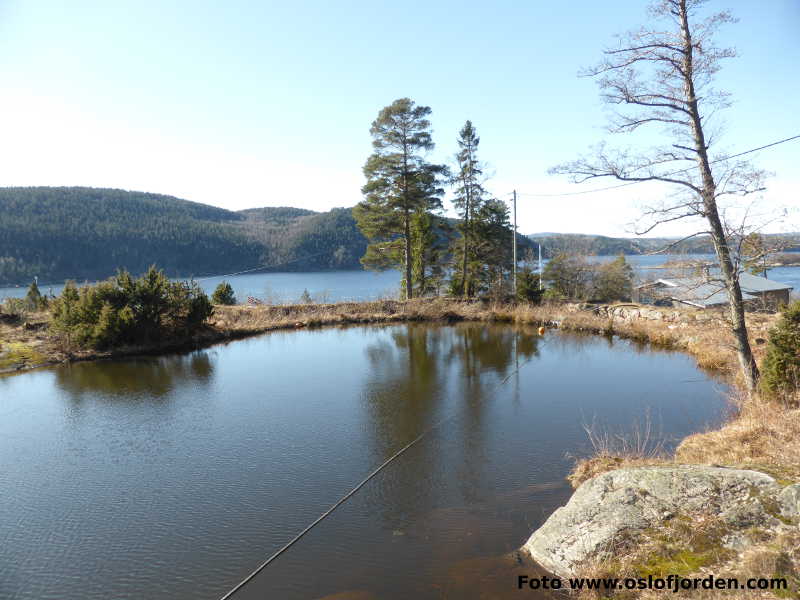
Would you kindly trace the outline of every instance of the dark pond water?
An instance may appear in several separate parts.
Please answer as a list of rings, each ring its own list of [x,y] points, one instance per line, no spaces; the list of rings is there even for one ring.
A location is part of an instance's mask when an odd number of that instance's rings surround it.
[[[534,572],[534,567],[516,565],[510,554],[571,493],[564,480],[574,457],[592,452],[583,427],[592,422],[609,432],[628,432],[647,423],[668,446],[684,435],[718,422],[725,411],[724,389],[683,355],[639,349],[630,342],[549,332],[541,339],[533,329],[475,324],[442,326],[416,324],[275,333],[186,355],[80,364],[0,379],[0,599],[217,599],[394,452],[443,417],[451,417],[395,462],[241,591],[235,598],[306,599],[338,594],[335,598],[476,598],[492,589],[493,597],[517,598],[515,571]]]

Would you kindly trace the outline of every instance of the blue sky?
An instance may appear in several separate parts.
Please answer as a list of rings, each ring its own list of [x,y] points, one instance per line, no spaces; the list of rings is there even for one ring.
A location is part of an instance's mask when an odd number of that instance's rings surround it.
[[[371,149],[368,128],[380,108],[405,95],[431,108],[436,149],[429,158],[443,163],[452,159],[457,132],[466,119],[472,120],[482,138],[482,158],[490,164],[490,189],[499,196],[515,188],[523,193],[557,193],[613,184],[605,181],[576,188],[563,178],[546,174],[550,166],[574,158],[600,140],[620,141],[604,132],[605,112],[593,80],[577,78],[578,69],[596,62],[614,35],[645,22],[645,2],[630,0],[547,3],[539,1],[445,2],[310,1],[306,2],[117,2],[0,0],[0,51],[2,135],[0,185],[82,185],[152,191],[233,209],[272,205],[302,206],[319,211],[360,201],[361,168]],[[718,44],[736,47],[740,56],[726,62],[718,86],[732,92],[735,105],[725,113],[726,133],[721,147],[737,152],[800,133],[800,3],[795,0],[711,0],[709,9],[730,9],[741,21],[722,30]],[[519,227],[521,232],[548,231],[625,234],[641,203],[664,194],[663,188],[647,184],[619,191],[553,199],[519,196]],[[798,141],[753,155],[754,163],[775,173],[765,199],[767,206],[799,205]],[[653,233],[682,233],[685,225]]]

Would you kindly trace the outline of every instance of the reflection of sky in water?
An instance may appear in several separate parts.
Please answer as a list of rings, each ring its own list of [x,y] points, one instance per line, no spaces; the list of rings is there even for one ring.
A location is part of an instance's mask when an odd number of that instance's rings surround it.
[[[278,332],[185,355],[77,364],[0,379],[0,489],[4,489],[0,520],[0,596],[23,598],[218,598],[266,556],[297,533],[398,448],[443,419],[442,424],[389,467],[236,597],[241,598],[312,598],[349,589],[367,589],[380,598],[438,598],[431,590],[450,586],[461,599],[480,590],[456,585],[447,572],[478,568],[498,574],[512,568],[498,559],[475,565],[477,557],[496,557],[517,547],[570,492],[563,479],[574,456],[591,452],[583,426],[593,421],[615,433],[650,418],[655,433],[671,440],[718,421],[724,406],[717,387],[684,355],[638,350],[632,343],[550,332],[542,339],[530,328],[468,324],[454,326],[406,325]]]

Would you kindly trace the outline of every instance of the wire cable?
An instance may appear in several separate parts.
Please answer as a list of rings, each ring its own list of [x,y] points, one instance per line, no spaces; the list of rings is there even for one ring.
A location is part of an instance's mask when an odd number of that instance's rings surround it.
[[[518,196],[540,198],[573,196],[582,195],[611,190],[630,186],[648,182],[649,181],[634,181],[595,189],[561,193],[545,194],[536,194],[532,193],[518,192]],[[722,162],[785,143],[793,140],[800,139],[800,134],[799,134],[728,156],[722,157],[709,161],[710,164]],[[693,166],[660,175],[660,177],[666,177],[686,172],[695,168]]]
[[[251,581],[271,563],[290,548],[339,507],[352,497],[365,485],[396,459],[442,425],[459,415],[455,413],[441,419],[432,425],[386,460],[371,472],[353,488],[293,538],[264,561],[219,600],[230,600],[234,594]],[[534,357],[530,357],[517,367],[514,371],[490,390],[495,390],[501,387],[516,373],[524,366],[532,361]]]
[[[312,255],[298,258],[282,263],[267,265],[262,265],[252,268],[227,274],[207,276],[202,278],[194,279],[194,281],[198,282],[221,277],[229,277],[252,272],[263,269],[271,269],[284,266],[298,261],[305,260],[330,253],[327,251],[317,253]]]

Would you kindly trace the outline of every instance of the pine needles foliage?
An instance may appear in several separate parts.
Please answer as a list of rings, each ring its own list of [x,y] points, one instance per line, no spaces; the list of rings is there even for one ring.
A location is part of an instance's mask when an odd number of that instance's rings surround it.
[[[796,301],[786,307],[782,314],[780,319],[770,333],[766,354],[761,367],[761,384],[762,391],[771,397],[788,398],[800,388],[800,301]]]
[[[52,301],[52,329],[70,345],[103,349],[114,346],[150,343],[170,337],[190,335],[200,328],[213,311],[212,303],[196,282],[171,282],[163,272],[152,267],[138,279],[123,270],[113,277],[98,284],[79,288],[72,282],[68,282],[61,294]]]
[[[212,295],[211,300],[212,303],[218,305],[235,305],[237,301],[235,297],[234,290],[228,281],[222,281],[215,289]]]

